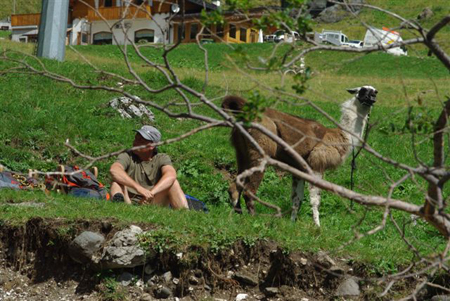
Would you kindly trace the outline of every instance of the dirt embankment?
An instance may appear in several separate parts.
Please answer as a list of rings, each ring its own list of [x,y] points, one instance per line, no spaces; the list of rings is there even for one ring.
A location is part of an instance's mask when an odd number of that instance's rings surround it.
[[[109,238],[121,228],[112,221],[83,221],[69,222],[57,219],[47,220],[33,218],[20,227],[0,222],[0,300],[154,300],[158,299],[187,300],[274,300],[327,300],[344,298],[358,300],[391,299],[396,296],[406,295],[417,284],[412,281],[397,282],[393,289],[394,295],[389,294],[382,298],[376,297],[383,291],[384,287],[368,280],[365,267],[347,259],[331,258],[324,253],[310,254],[298,252],[286,253],[271,242],[263,241],[250,245],[240,241],[228,248],[213,252],[193,245],[182,251],[170,251],[159,253],[149,261],[146,266],[110,271],[94,271],[90,267],[74,262],[68,255],[68,246],[77,235],[86,230],[97,232]],[[437,293],[426,289],[420,298],[426,299]],[[151,229],[153,225],[139,225],[146,230]]]

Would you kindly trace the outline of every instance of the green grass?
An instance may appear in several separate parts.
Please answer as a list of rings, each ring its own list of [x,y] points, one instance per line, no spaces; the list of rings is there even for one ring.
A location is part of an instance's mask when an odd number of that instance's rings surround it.
[[[219,44],[206,44],[202,46],[214,55],[208,55],[208,66],[211,71],[217,71],[222,70],[230,65],[227,61],[227,56],[235,53],[234,49],[243,47],[248,51],[268,55],[273,47],[273,44],[261,44],[233,45]],[[197,47],[190,44],[182,44],[176,49],[168,54],[168,58],[173,67],[182,68],[191,68],[205,70],[205,59],[204,52]],[[102,58],[106,59],[117,60],[121,64],[125,64],[122,62],[124,57],[121,51],[116,46],[110,45],[106,45],[98,46],[91,45],[87,46],[78,46],[74,48],[84,55],[88,56],[97,54],[99,50],[106,54]],[[163,64],[162,49],[151,47],[142,47],[140,52],[147,58],[160,64]],[[142,62],[131,46],[128,49],[128,57],[131,62]]]
[[[435,57],[429,57],[424,53],[410,51],[411,56],[399,57],[383,53],[378,53],[363,55],[322,51],[313,53],[307,57],[307,65],[319,71],[329,71],[336,72],[340,75],[359,75],[397,78],[399,75],[410,78],[443,78],[449,76],[449,72]],[[243,52],[249,54],[249,62],[255,66],[264,66],[260,61],[269,57],[274,44],[263,43],[265,44],[228,45],[222,44],[208,44],[203,46],[208,52],[208,68],[211,72],[228,70],[232,67],[229,61],[230,57],[238,61],[238,66],[244,67],[244,61],[239,54]],[[183,44],[168,55],[169,61],[174,68],[185,68],[201,70],[205,70],[205,59],[204,52],[195,45],[191,44]],[[120,65],[124,66],[123,55],[116,46],[107,45],[103,46],[78,46],[74,48],[87,57],[95,56],[100,50],[104,55],[100,58],[104,61],[115,61]],[[146,48],[141,51],[145,57],[160,64],[164,63],[161,57],[162,49]],[[289,51],[289,46],[279,48],[277,56],[278,60],[273,67],[282,66],[282,56]],[[137,64],[143,62],[130,46],[128,49],[130,62]],[[290,55],[287,60],[294,57]]]
[[[16,7],[15,13],[17,14],[34,13],[40,12],[42,1],[40,0],[17,0],[13,1],[2,1],[2,5],[0,7],[0,19],[4,19],[14,13],[14,2],[16,3]]]
[[[210,206],[211,212],[207,214],[194,212],[178,211],[151,206],[131,206],[101,201],[57,196],[45,196],[40,193],[4,191],[0,195],[0,208],[2,219],[19,224],[35,216],[71,221],[83,219],[101,219],[113,218],[122,223],[149,223],[158,225],[159,229],[153,236],[168,236],[171,240],[164,240],[166,245],[160,245],[160,249],[182,250],[190,245],[196,245],[217,251],[228,246],[238,239],[251,243],[258,239],[269,239],[277,242],[287,250],[301,250],[307,252],[314,252],[320,250],[332,250],[353,236],[353,227],[358,221],[363,210],[357,207],[355,209],[361,213],[352,214],[335,204],[333,215],[324,215],[322,229],[317,228],[311,223],[311,218],[303,213],[297,223],[292,223],[287,219],[278,219],[271,217],[252,217],[235,215],[228,206]],[[384,231],[355,243],[341,251],[335,253],[358,260],[378,265],[404,264],[412,257],[392,226],[388,224]],[[443,241],[436,231],[420,221],[417,227],[406,227],[408,238],[427,242],[417,245],[420,251],[429,252],[429,247],[436,251],[441,250]],[[15,207],[5,201],[19,200],[24,201],[44,202],[45,206],[40,208]],[[381,214],[373,210],[368,213],[370,218],[362,223],[359,230],[370,230],[374,225],[376,220]],[[394,214],[397,219],[408,218],[398,214]]]
[[[331,30],[341,30],[351,39],[363,40],[366,32],[366,28],[363,23],[380,28],[385,27],[397,30],[400,26],[401,21],[381,11],[373,9],[363,9],[357,18],[346,18],[339,22],[331,24],[329,23],[318,23],[313,26],[314,30],[320,32],[324,29]],[[387,10],[400,16],[408,20],[415,20],[420,13],[427,7],[433,11],[433,16],[427,20],[419,21],[424,28],[429,29],[442,19],[442,18],[450,13],[450,7],[446,0],[438,0],[430,1],[416,0],[408,1],[408,5],[405,5],[405,2],[400,0],[370,0],[365,3]],[[440,45],[446,49],[450,49],[450,41],[449,43],[450,29],[447,27],[441,30],[437,36]],[[417,37],[417,33],[409,30],[402,29],[400,32],[403,38],[406,39]],[[417,48],[423,52],[426,48],[422,46]]]
[[[68,198],[55,195],[45,196],[41,193],[0,191],[0,210],[3,221],[21,223],[34,216],[72,220],[114,218],[123,223],[151,223],[161,226],[158,235],[172,237],[171,244],[180,249],[187,244],[196,244],[217,250],[226,247],[236,239],[242,239],[250,243],[256,239],[272,239],[288,250],[333,250],[353,237],[355,228],[360,232],[368,231],[380,223],[383,212],[376,208],[364,208],[356,204],[353,213],[349,212],[349,202],[330,193],[323,192],[321,210],[322,229],[313,226],[309,202],[303,203],[297,224],[291,223],[288,218],[254,217],[233,214],[227,202],[228,178],[236,173],[234,152],[229,142],[230,128],[221,128],[204,131],[179,142],[161,147],[161,151],[169,153],[173,159],[181,185],[185,191],[207,203],[212,213],[177,212],[162,208],[148,207],[129,207],[119,204]],[[84,165],[86,161],[70,152],[63,144],[66,139],[83,152],[96,156],[131,146],[133,137],[132,130],[149,121],[123,119],[106,105],[115,94],[96,90],[75,90],[65,83],[59,83],[43,77],[13,73],[0,76],[2,95],[0,113],[3,127],[0,133],[0,163],[13,170],[25,172],[30,168],[51,171],[60,163]],[[314,71],[305,96],[335,118],[339,118],[338,104],[350,96],[344,89],[370,83],[379,89],[379,100],[370,117],[374,126],[369,137],[369,144],[379,152],[403,163],[415,166],[419,164],[415,156],[424,162],[431,163],[432,143],[429,136],[431,121],[438,117],[440,104],[450,92],[447,79],[448,71],[433,58],[424,57],[422,53],[400,58],[384,54],[357,55],[330,52],[314,53],[307,57],[307,63]],[[374,264],[379,269],[386,271],[411,260],[412,254],[401,240],[392,223],[388,222],[385,230],[352,244],[339,254]],[[247,96],[251,90],[261,90],[226,63],[225,57],[232,54],[227,45],[208,46],[211,60],[211,83],[205,93],[212,98],[233,92]],[[386,196],[390,185],[402,177],[404,173],[375,159],[364,151],[358,159],[355,191]],[[184,45],[169,56],[184,82],[197,91],[203,87],[203,54],[193,45]],[[44,60],[45,66],[50,70],[67,76],[82,84],[116,85],[117,80],[95,72],[68,49],[66,63]],[[408,215],[394,211],[393,216],[400,224],[405,224],[406,235],[422,253],[429,254],[442,250],[446,242],[433,228],[421,222],[415,227],[410,225]],[[290,176],[269,168],[258,193],[261,198],[279,206],[286,212],[290,207]],[[101,68],[124,75],[126,71],[118,51],[111,46],[76,48]],[[164,139],[175,137],[200,125],[199,121],[169,118],[157,110],[153,110],[156,116],[156,126],[161,129]],[[423,202],[421,189],[427,189],[423,181],[418,180],[418,184],[408,180],[395,190],[393,197],[417,204]],[[329,126],[333,124],[312,107],[297,104],[279,103],[276,108],[290,113],[318,120]],[[154,88],[166,85],[165,78],[146,67],[133,55],[132,62],[138,73]],[[173,90],[153,95],[136,86],[127,86],[126,90],[161,105],[179,97]],[[340,169],[326,173],[326,179],[346,187],[350,186],[350,166],[348,161]],[[270,53],[270,44],[258,45],[243,45],[242,50],[247,51],[253,63]],[[410,129],[405,128],[409,104],[414,107],[412,112],[417,124],[424,125],[417,130],[415,153],[411,149],[412,137]],[[252,76],[264,81],[268,85],[282,87],[278,74],[252,72]],[[47,204],[44,208],[21,208],[5,204],[12,200],[16,202],[36,200]],[[112,158],[96,163],[100,170],[100,178],[105,184],[109,183],[108,167],[113,162]],[[204,106],[194,107],[195,112],[217,118],[216,114]],[[18,47],[23,45],[0,41],[0,49]],[[158,50],[146,49],[144,53],[149,57],[157,58]],[[294,81],[289,76],[283,86],[288,92]],[[274,213],[267,208],[257,205],[257,213]],[[11,63],[0,62],[0,70],[12,67]],[[173,111],[182,111],[183,107],[174,107]],[[364,216],[363,222],[355,227]]]
[[[0,31],[0,38],[7,39],[8,39],[11,34],[11,31]]]

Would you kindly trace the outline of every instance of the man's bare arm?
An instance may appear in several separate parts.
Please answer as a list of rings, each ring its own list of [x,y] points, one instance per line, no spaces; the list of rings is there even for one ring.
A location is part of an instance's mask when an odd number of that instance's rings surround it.
[[[138,183],[131,178],[126,172],[121,164],[117,162],[113,163],[110,169],[110,173],[113,181],[126,187],[129,187],[134,189],[135,190],[146,199],[150,199],[153,198],[153,194],[147,189],[143,187]]]
[[[151,191],[153,195],[155,195],[170,188],[173,184],[175,181],[177,177],[175,169],[171,166],[170,165],[166,165],[161,168],[162,173],[162,177],[161,178],[156,184]]]

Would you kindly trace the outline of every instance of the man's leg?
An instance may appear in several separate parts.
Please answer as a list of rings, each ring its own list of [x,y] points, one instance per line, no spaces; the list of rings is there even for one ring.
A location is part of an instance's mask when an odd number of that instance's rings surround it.
[[[123,186],[119,184],[116,182],[112,182],[111,185],[111,195],[114,202],[114,197],[116,194],[120,194],[123,195],[125,203],[130,204],[131,204],[131,201],[128,194],[128,190]]]
[[[172,209],[180,209],[184,208],[188,209],[188,204],[184,193],[178,181],[179,180],[175,180],[173,184],[170,188],[155,195],[155,197],[152,203],[153,204],[165,206],[171,205]]]

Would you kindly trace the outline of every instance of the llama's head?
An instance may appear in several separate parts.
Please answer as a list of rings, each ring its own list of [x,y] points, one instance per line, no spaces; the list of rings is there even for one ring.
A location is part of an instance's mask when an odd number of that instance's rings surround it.
[[[361,104],[369,107],[373,105],[376,101],[376,97],[378,92],[374,87],[370,86],[363,86],[358,88],[348,89],[347,91],[352,94],[356,94],[356,98]]]

